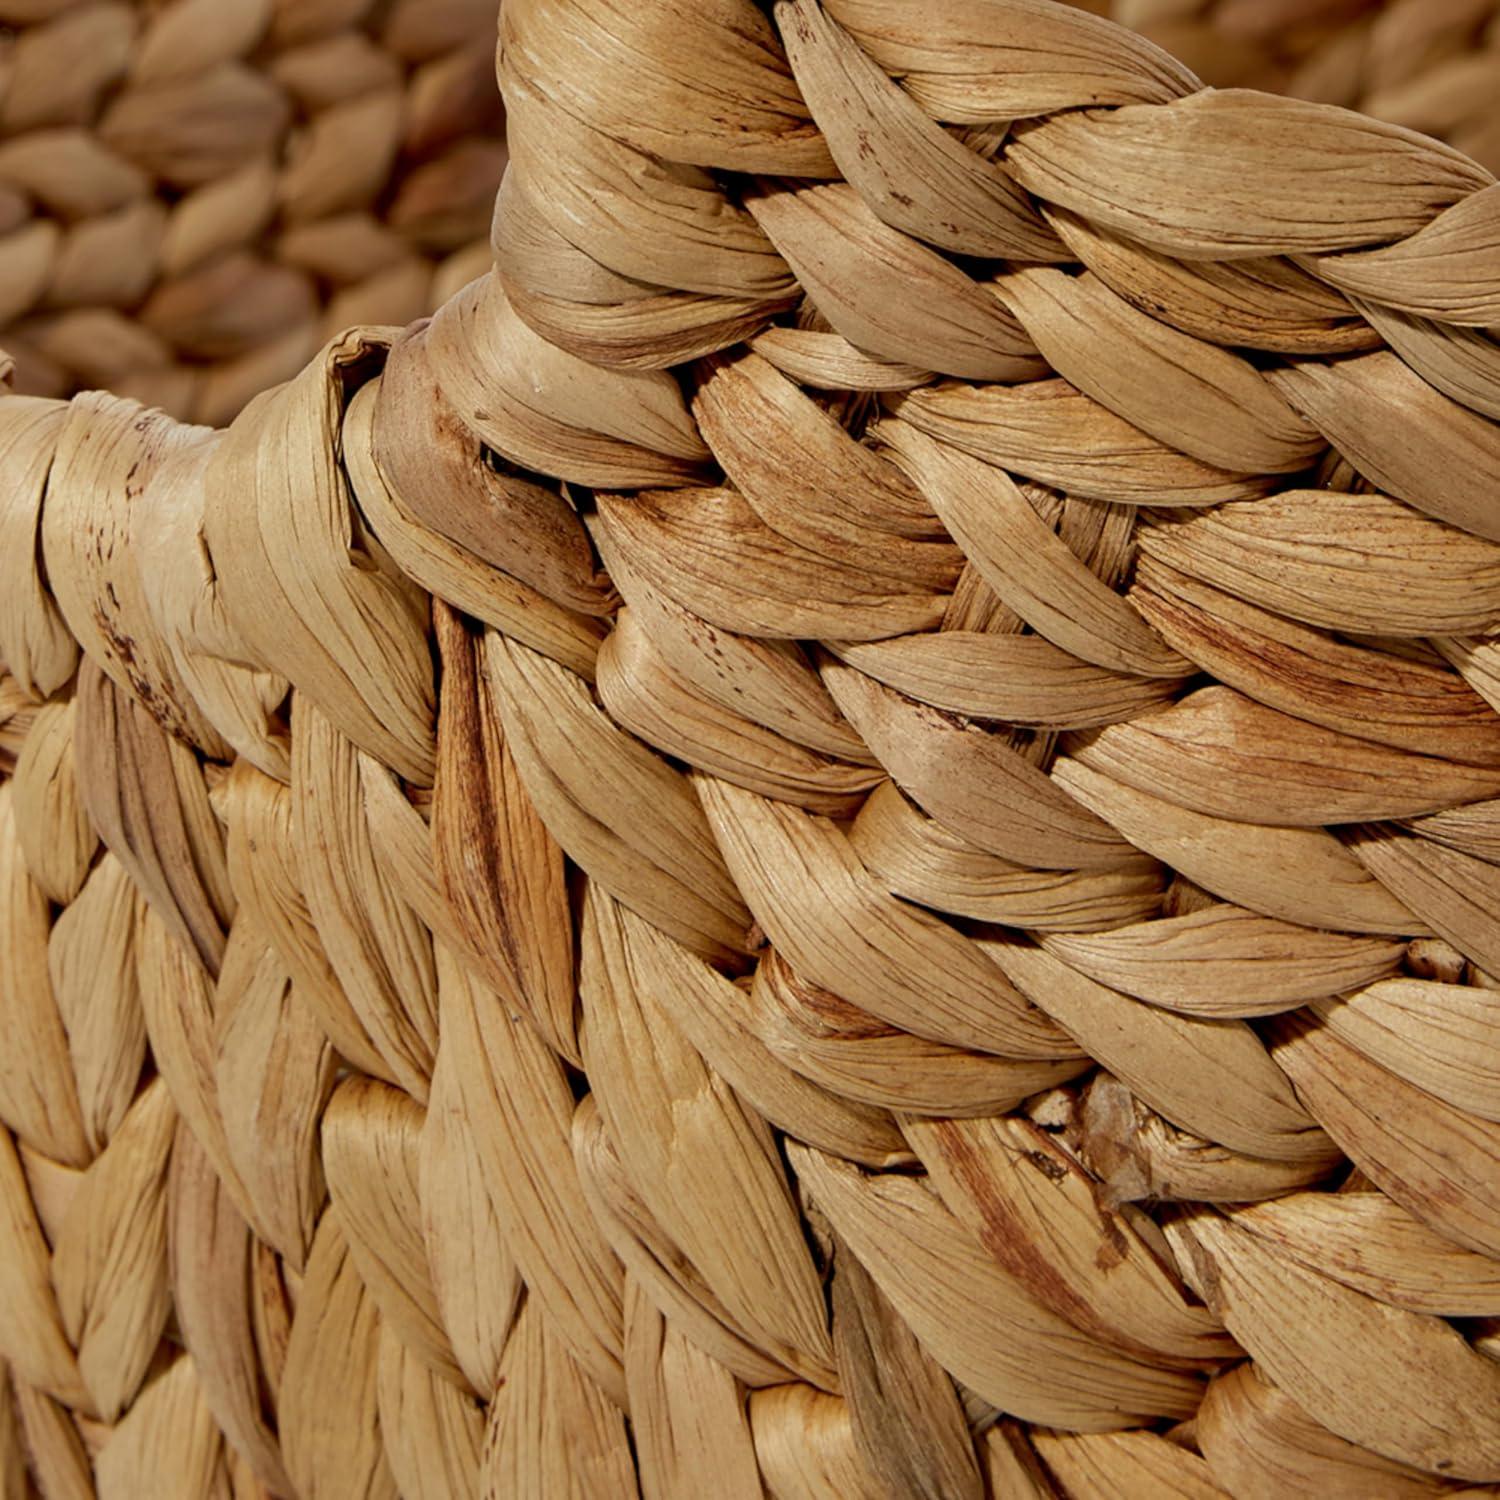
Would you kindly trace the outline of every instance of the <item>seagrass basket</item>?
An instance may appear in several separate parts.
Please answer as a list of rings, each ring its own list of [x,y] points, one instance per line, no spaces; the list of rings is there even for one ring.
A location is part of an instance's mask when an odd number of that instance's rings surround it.
[[[495,266],[410,327],[357,326],[217,432],[109,394],[0,398],[0,1441],[3,1496],[963,1500],[1099,1497],[1363,1500],[1500,1493],[1500,363],[1500,185],[1463,151],[1333,104],[1213,88],[1141,34],[1048,0],[505,0],[499,66],[512,153],[493,224]],[[1488,6],[1443,5],[1455,35],[1480,40]],[[1386,23],[1359,5],[1328,8],[1373,35]]]
[[[51,396],[97,385],[139,398],[185,420],[226,424],[258,390],[294,376],[329,336],[351,323],[409,322],[486,269],[489,214],[504,164],[500,106],[493,84],[494,0],[0,0],[0,341],[17,356],[22,389]]]

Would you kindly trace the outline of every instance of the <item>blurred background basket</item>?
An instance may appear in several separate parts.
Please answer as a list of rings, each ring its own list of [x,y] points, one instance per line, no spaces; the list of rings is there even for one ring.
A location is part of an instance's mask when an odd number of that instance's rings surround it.
[[[21,388],[49,395],[98,386],[129,394],[186,419],[222,425],[257,391],[295,374],[331,332],[355,322],[405,322],[426,313],[486,265],[484,240],[504,161],[502,111],[493,85],[494,7],[490,0],[8,0],[0,5],[0,340],[19,359]]]
[[[1111,6],[1093,7],[1142,32],[1189,65],[1204,81],[1218,87],[1251,87],[1346,107],[1447,140],[1490,169],[1500,167],[1500,25],[1493,0],[1115,0]]]

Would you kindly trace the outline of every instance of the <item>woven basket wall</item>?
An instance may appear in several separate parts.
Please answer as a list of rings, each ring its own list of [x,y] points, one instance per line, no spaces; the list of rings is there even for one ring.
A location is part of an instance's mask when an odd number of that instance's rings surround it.
[[[0,341],[18,357],[22,389],[51,396],[97,386],[139,398],[182,419],[224,424],[259,390],[295,376],[328,336],[353,322],[405,322],[425,314],[488,265],[484,242],[504,162],[500,108],[493,81],[495,0],[0,0]]]
[[[1167,1496],[1345,1500],[1500,1493],[1500,361],[1500,185],[1458,149],[1327,103],[1212,89],[1142,35],[1047,0],[505,0],[500,69],[512,156],[495,217],[495,267],[412,327],[357,327],[218,432],[103,394],[0,401],[0,1358],[0,1495],[869,1500]],[[1456,36],[1480,37],[1489,7],[1443,4]]]

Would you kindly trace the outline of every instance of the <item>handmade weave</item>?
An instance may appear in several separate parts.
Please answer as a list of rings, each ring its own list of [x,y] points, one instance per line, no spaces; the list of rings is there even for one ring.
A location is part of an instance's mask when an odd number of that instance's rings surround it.
[[[1458,149],[1336,106],[1212,89],[1140,34],[1045,0],[505,0],[499,68],[512,152],[494,223],[496,266],[415,326],[355,328],[219,433],[105,394],[0,400],[0,997],[1,1474],[10,1494],[66,1495],[841,1500],[1492,1495],[1500,1479],[1500,365],[1500,185]]]
[[[405,322],[425,314],[489,264],[484,241],[504,162],[500,108],[493,82],[495,0],[0,0],[0,340],[18,358],[21,389],[54,397],[95,386],[138,398],[184,420],[224,424],[259,390],[295,376],[330,335],[355,322]]]

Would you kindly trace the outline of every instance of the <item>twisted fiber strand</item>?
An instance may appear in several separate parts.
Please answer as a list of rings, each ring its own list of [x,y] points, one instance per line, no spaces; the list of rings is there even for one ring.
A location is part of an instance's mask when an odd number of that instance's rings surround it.
[[[426,313],[488,264],[483,242],[505,158],[492,75],[494,10],[487,0],[12,0],[0,6],[0,335],[19,360],[23,390],[53,396],[99,385],[209,426],[227,423],[258,390],[294,376],[330,335],[353,322],[403,322]]]
[[[1493,180],[1451,147],[1324,104],[1212,91],[1146,40],[1045,0],[715,0],[507,0],[500,64],[514,151],[496,217],[497,267],[412,328],[356,328],[217,433],[103,394],[0,402],[4,787],[0,787],[0,989],[14,1046],[0,1071],[5,1462],[53,1493],[891,1497],[1489,1493],[1500,1480],[1496,985],[1500,984],[1495,489]]]

